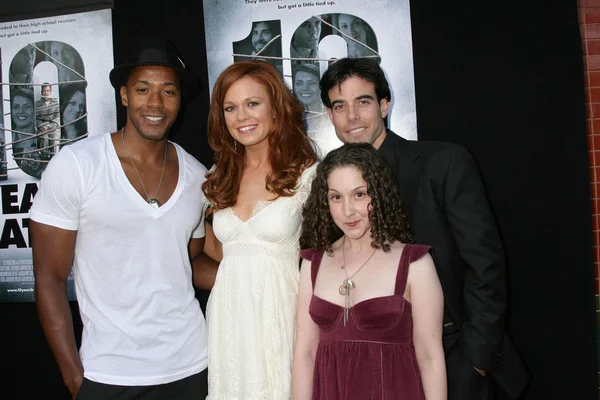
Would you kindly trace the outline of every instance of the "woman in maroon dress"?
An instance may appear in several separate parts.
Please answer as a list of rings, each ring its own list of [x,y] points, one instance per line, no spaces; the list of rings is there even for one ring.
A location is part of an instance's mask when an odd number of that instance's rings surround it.
[[[318,167],[310,196],[304,206],[301,245],[304,249],[299,291],[296,344],[294,355],[292,388],[294,400],[355,400],[376,399],[435,400],[446,399],[446,376],[442,343],[443,293],[428,246],[410,244],[413,240],[390,169],[369,144],[351,143],[329,153]]]

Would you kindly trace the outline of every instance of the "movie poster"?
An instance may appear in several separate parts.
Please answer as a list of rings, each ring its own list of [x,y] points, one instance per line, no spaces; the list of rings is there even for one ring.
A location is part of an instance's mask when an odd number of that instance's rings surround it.
[[[338,0],[310,1],[278,0],[204,0],[204,7],[209,83],[211,90],[220,72],[233,62],[248,59],[263,59],[273,64],[283,75],[286,82],[305,107],[304,120],[309,135],[317,144],[321,156],[340,145],[320,98],[318,81],[333,60],[345,57],[369,57],[378,61],[386,73],[393,94],[388,123],[397,134],[408,139],[417,139],[412,48],[409,0]]]
[[[99,134],[116,130],[115,93],[107,78],[113,64],[111,10],[91,12],[0,23],[0,79],[2,86],[0,107],[3,117],[0,121],[0,189],[2,208],[2,230],[0,238],[0,302],[33,301],[33,270],[29,234],[29,210],[39,186],[39,180],[49,161],[61,148],[93,134]],[[69,277],[69,299],[74,299],[73,280]]]

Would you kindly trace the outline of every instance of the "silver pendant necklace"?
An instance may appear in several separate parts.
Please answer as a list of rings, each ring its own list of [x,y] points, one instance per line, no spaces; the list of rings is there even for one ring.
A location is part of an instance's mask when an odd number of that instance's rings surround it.
[[[166,141],[165,146],[163,160],[163,164],[159,182],[154,195],[151,199],[148,195],[140,174],[126,145],[124,139],[124,128],[122,128],[121,135],[122,139],[122,143],[124,147],[130,161],[133,166],[135,171],[142,186],[142,188],[145,194],[146,200],[153,208],[158,209],[161,205],[158,199],[156,198],[162,183],[166,162],[167,150],[168,143]]]
[[[346,268],[345,249],[345,240],[346,236],[344,236],[342,244],[343,262],[345,264],[340,267],[344,272],[346,277],[343,281],[342,285],[339,288],[339,294],[345,296],[344,317],[344,325],[345,327],[347,322],[349,313],[350,303],[349,297],[350,295],[350,290],[356,288],[356,284],[352,280],[369,261],[373,256],[377,250],[376,248],[361,266],[349,277],[348,276]]]

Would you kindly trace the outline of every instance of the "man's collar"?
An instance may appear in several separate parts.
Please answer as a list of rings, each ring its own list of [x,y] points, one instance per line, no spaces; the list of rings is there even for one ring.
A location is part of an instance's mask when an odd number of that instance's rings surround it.
[[[392,149],[394,144],[395,142],[396,144],[396,139],[399,138],[394,132],[388,129],[386,129],[386,134],[384,139],[381,145],[378,150],[379,151],[387,152],[387,151]]]
[[[409,152],[406,154],[410,154],[414,153],[414,157],[409,157],[412,161],[418,157],[419,151],[417,147],[413,146],[406,146],[410,141],[396,134],[387,128],[386,133],[386,137],[381,145],[378,150],[379,153],[387,159],[395,159],[397,155],[397,148],[400,147],[403,149],[403,152]]]

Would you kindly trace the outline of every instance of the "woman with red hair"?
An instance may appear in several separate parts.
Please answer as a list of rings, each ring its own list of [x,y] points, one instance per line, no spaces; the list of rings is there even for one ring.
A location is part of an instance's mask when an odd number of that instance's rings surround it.
[[[302,118],[303,106],[292,94],[275,67],[263,61],[242,61],[229,66],[218,78],[213,89],[208,124],[208,141],[215,154],[215,164],[208,174],[203,189],[211,204],[213,216],[212,230],[208,228],[205,251],[220,263],[215,283],[207,307],[209,354],[209,399],[291,399],[291,368],[295,329],[295,316],[299,275],[299,240],[303,204],[309,194],[317,156],[305,132]]]

